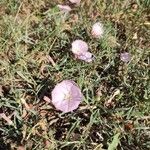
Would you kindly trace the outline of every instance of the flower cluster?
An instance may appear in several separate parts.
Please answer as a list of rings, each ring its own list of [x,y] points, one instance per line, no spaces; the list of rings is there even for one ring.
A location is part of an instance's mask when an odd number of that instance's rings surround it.
[[[53,90],[51,94],[52,98],[52,103],[55,107],[57,109],[65,113],[70,112],[76,109],[77,109],[83,98],[83,95],[80,89],[76,83],[74,81],[70,80],[63,80],[63,81],[57,84]],[[76,58],[82,60],[86,62],[92,62],[93,60],[93,55],[90,51],[89,53],[89,48],[88,44],[84,40],[78,39],[74,40],[71,45],[71,50],[75,57]],[[91,28],[91,36],[94,38],[98,39],[103,38],[104,32],[104,28],[102,23],[100,22],[95,22]],[[64,13],[69,13],[72,9],[70,6],[66,5],[57,5],[61,12],[62,11]],[[122,53],[120,56],[120,58],[123,62],[127,62],[126,63],[130,61],[130,54],[126,52],[127,53]],[[68,0],[72,3],[76,5],[79,5],[81,1],[82,0]]]
[[[88,48],[89,50],[87,43],[81,40],[75,40],[72,44],[72,49],[71,50],[76,57],[77,58],[81,60],[83,60],[87,62],[91,62],[92,60],[92,55],[89,51],[88,53]]]
[[[64,80],[56,85],[52,92],[52,103],[55,107],[57,109],[65,113],[72,111],[78,108],[78,106],[82,100],[83,98],[83,94],[82,94],[80,89],[75,82],[74,82],[70,80]],[[86,62],[92,62],[93,58],[93,55],[90,51],[89,53],[89,48],[88,43],[80,39],[76,39],[76,40],[72,42],[71,46],[71,50],[75,57],[76,58],[80,60],[82,60]],[[98,38],[98,39],[102,37],[104,32],[103,26],[100,22],[96,22],[91,28],[91,34],[93,37],[94,38]],[[72,9],[69,5],[60,5],[60,4],[56,6],[60,9],[61,12],[65,13],[69,13]],[[82,0],[68,0],[72,3],[76,5],[79,5],[81,1]]]

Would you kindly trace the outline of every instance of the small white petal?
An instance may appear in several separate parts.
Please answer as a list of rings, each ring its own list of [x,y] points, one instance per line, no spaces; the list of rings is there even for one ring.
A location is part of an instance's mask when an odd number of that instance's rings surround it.
[[[93,58],[92,57],[92,53],[88,52],[83,53],[82,55],[78,55],[77,58],[81,60],[84,60],[86,62],[92,62]]]
[[[76,55],[80,55],[88,51],[88,47],[87,43],[81,40],[76,40],[72,43],[72,47],[71,51]]]
[[[71,11],[72,9],[67,5],[57,5],[60,10],[66,13]]]
[[[70,2],[76,4],[80,4],[80,1],[82,0],[69,0]]]
[[[97,38],[101,38],[104,33],[103,25],[99,22],[98,22],[94,24],[92,28],[92,33],[93,37]]]
[[[131,55],[127,52],[123,52],[125,53],[121,53],[120,58],[122,61],[127,63],[128,62],[131,60]]]
[[[92,53],[88,52],[85,53],[86,58],[91,58],[92,57]]]

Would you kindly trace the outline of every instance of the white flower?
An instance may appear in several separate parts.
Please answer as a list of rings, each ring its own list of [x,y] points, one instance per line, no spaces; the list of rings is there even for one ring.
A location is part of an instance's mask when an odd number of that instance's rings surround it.
[[[75,40],[72,44],[72,52],[77,55],[79,55],[88,51],[88,47],[87,43],[81,40]]]
[[[75,57],[81,60],[83,60],[87,62],[91,62],[92,60],[92,55],[89,51],[88,53],[88,47],[87,43],[81,40],[76,40],[72,43],[72,47],[71,51],[74,53]]]
[[[70,12],[72,9],[71,10],[70,6],[66,5],[57,5],[60,10],[66,13]]]
[[[88,52],[83,53],[85,54],[77,55],[77,57],[78,59],[83,60],[86,62],[92,62],[93,58],[92,60],[92,53]]]
[[[98,22],[93,25],[91,33],[92,33],[93,37],[97,38],[101,38],[104,33],[103,25],[99,22]]]
[[[80,1],[82,0],[69,0],[70,2],[76,4],[80,4]]]

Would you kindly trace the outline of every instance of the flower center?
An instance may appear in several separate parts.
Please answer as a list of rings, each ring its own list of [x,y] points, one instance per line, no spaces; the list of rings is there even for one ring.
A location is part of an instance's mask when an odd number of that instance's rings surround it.
[[[72,97],[70,91],[67,95],[66,93],[64,99],[68,101],[71,101]]]

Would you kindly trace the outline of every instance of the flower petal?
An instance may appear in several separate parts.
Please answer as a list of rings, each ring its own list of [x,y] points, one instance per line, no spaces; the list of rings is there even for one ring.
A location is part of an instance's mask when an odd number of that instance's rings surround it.
[[[87,62],[91,62],[93,60],[92,57],[92,53],[88,52],[83,53],[82,55],[78,55],[77,58],[81,60],[83,60]]]
[[[123,52],[125,53],[121,53],[120,58],[122,61],[127,63],[128,62],[131,60],[131,55],[127,52]]]
[[[72,49],[71,49],[73,53],[77,55],[82,55],[80,54],[84,53],[88,51],[88,47],[87,43],[81,40],[75,40],[72,44]]]
[[[101,38],[104,33],[103,25],[99,22],[95,23],[92,27],[92,32],[91,30],[93,37],[97,38]]]
[[[60,10],[66,13],[70,12],[72,9],[71,10],[70,6],[66,5],[57,5]]]
[[[80,4],[80,1],[82,0],[69,0],[70,2],[76,4]]]

